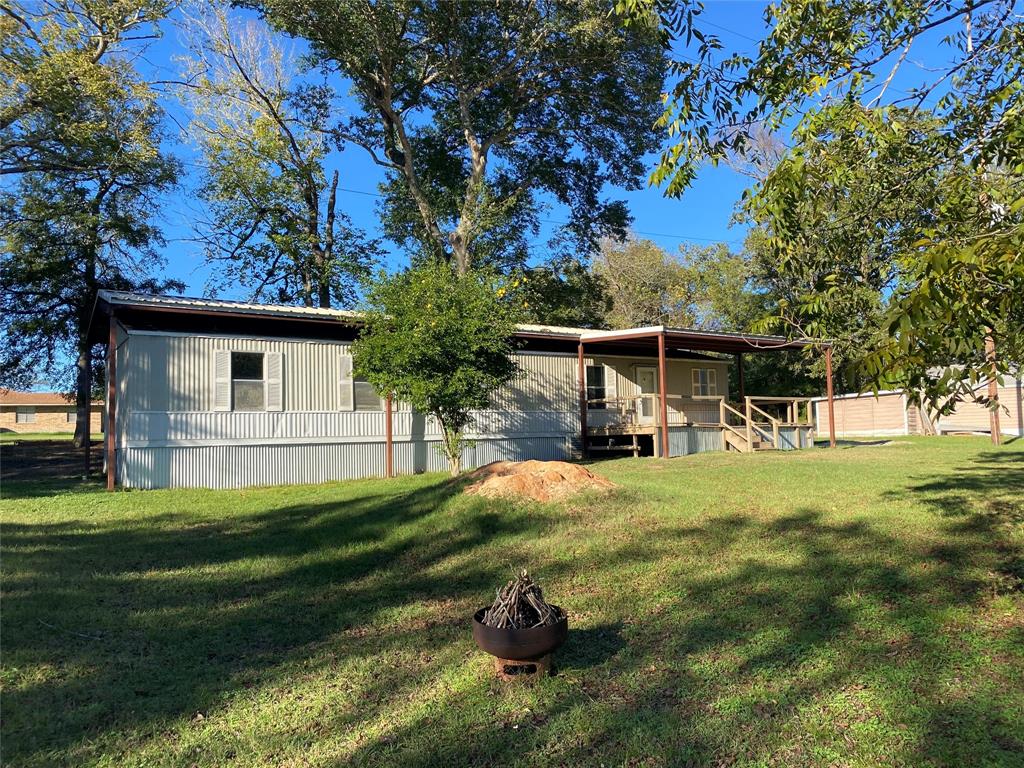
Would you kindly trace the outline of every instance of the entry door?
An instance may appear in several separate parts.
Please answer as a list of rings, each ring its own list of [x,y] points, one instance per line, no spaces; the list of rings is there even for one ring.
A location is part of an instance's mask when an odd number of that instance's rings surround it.
[[[658,393],[658,382],[657,369],[653,367],[636,367],[636,378],[640,394],[649,395]],[[656,398],[645,397],[640,399],[640,404],[638,408],[638,419],[640,423],[651,424],[655,423],[657,403]]]

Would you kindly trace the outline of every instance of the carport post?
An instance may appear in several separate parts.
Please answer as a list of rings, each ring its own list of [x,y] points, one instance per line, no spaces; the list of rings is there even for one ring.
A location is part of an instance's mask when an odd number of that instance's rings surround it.
[[[825,346],[826,382],[827,395],[829,418],[829,440],[831,448],[836,448],[836,442],[834,404],[833,379],[832,364],[832,351],[831,346]]]
[[[106,450],[106,491],[113,491],[115,487],[116,453],[115,438],[116,434],[115,423],[116,399],[116,349],[117,345],[115,323],[113,312],[110,314],[106,374],[107,381],[105,446]],[[87,423],[86,431],[87,439],[87,446],[90,441],[91,425]]]
[[[669,458],[669,442],[668,423],[667,404],[666,347],[665,332],[663,329],[658,336],[658,356],[660,404],[661,438],[661,458]]]
[[[578,390],[580,414],[581,436],[581,449],[582,457],[586,458],[588,453],[587,448],[587,392],[585,376],[584,353],[584,346],[582,338],[578,345]]]
[[[745,383],[744,378],[743,357],[743,353],[737,353],[735,357],[736,358],[738,379],[739,401],[745,401]]]
[[[393,465],[393,428],[392,424],[393,408],[392,396],[388,394],[385,399],[385,445],[386,478],[390,478],[394,476]]]

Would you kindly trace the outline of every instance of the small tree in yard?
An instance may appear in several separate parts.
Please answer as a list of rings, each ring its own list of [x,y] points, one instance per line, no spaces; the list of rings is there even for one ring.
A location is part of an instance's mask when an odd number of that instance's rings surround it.
[[[442,451],[449,462],[452,476],[459,475],[466,428],[472,424],[472,411],[488,407],[492,393],[516,374],[518,368],[510,356],[514,350],[513,333],[524,303],[518,296],[519,281],[475,270],[459,275],[451,265],[440,262],[427,262],[394,275],[381,275],[367,289],[366,328],[354,346],[355,374],[367,380],[381,393],[387,393],[436,418],[442,432]]]

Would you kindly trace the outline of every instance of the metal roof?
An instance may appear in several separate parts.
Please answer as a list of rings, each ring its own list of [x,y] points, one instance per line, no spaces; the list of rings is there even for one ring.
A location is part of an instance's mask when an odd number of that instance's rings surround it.
[[[360,320],[360,313],[348,310],[283,305],[261,304],[218,299],[144,294],[130,292],[112,291],[103,289],[98,292],[98,298],[112,305],[162,309],[174,309],[198,311],[252,314],[263,316],[273,316],[328,320],[332,319],[351,322]]]
[[[786,337],[667,327],[662,325],[616,330],[603,330],[535,324],[519,324],[518,336],[580,341],[584,343],[614,342],[628,346],[647,347],[663,333],[668,344],[677,349],[696,350],[731,353],[824,346],[831,346],[826,340],[793,340]],[[275,317],[283,319],[338,321],[347,325],[360,325],[363,315],[358,311],[254,303],[219,299],[145,294],[102,289],[98,293],[98,299],[110,305],[154,310]]]
[[[580,340],[584,343],[612,342],[629,345],[648,346],[656,342],[658,337],[664,333],[666,344],[678,348],[734,353],[832,346],[828,340],[791,339],[781,336],[776,336],[670,327],[658,325],[635,328],[605,331],[592,330],[581,333]]]

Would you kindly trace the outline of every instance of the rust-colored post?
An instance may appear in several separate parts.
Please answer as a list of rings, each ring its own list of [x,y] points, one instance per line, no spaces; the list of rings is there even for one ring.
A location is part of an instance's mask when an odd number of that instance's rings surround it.
[[[117,345],[115,319],[111,312],[109,327],[106,373],[107,381],[106,408],[106,433],[105,437],[106,457],[106,491],[113,491],[115,487],[116,453],[115,439],[116,435],[115,413],[116,409],[116,351]],[[87,423],[86,428],[87,442],[91,436],[91,423]]]
[[[825,347],[826,380],[826,388],[829,418],[829,443],[831,448],[836,448],[836,443],[834,404],[833,377],[832,364],[832,351],[831,346]]]
[[[660,406],[660,417],[662,433],[661,448],[662,458],[667,458],[669,454],[669,444],[667,398],[666,351],[666,342],[664,329],[658,335],[658,355]]]
[[[991,442],[995,445],[1001,445],[1001,431],[998,396],[997,367],[995,341],[990,331],[985,338],[985,351],[986,359],[989,364],[988,392]]]
[[[588,409],[584,359],[584,345],[581,338],[578,347],[578,390],[580,413],[581,437],[581,450],[583,458],[587,458],[587,410]]]
[[[744,376],[743,357],[742,353],[737,353],[736,357],[738,377],[738,394],[741,401],[745,399],[745,383]]]
[[[392,397],[389,393],[385,399],[385,451],[386,477],[390,478],[394,476],[393,461],[393,428],[392,424],[393,416],[393,402]]]

